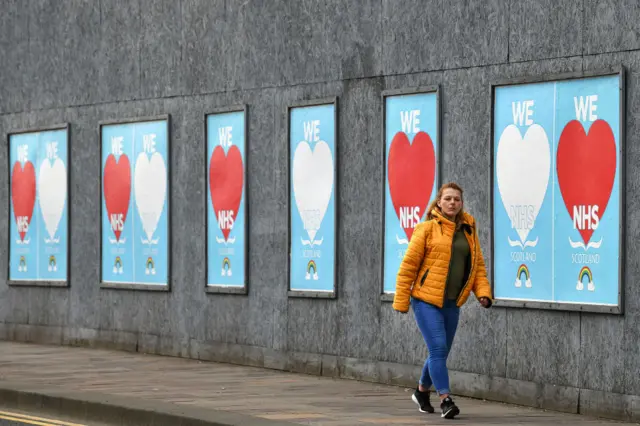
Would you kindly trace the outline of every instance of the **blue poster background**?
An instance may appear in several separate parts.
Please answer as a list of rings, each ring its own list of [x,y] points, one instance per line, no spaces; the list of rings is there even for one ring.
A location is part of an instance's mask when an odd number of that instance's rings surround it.
[[[18,160],[23,169],[27,160],[33,164],[36,181],[36,197],[31,220],[24,238],[24,243],[19,244],[20,237],[15,217],[14,202],[10,202],[10,279],[17,281],[66,281],[68,268],[68,228],[67,224],[68,210],[68,162],[67,129],[10,135],[10,174],[14,165]],[[44,162],[48,162],[47,166],[54,166],[66,176],[65,181],[59,181],[53,184],[56,189],[62,191],[66,194],[53,239],[49,237],[40,204],[41,168]],[[19,154],[19,147],[27,146],[26,161]],[[50,226],[55,227],[55,223],[51,222]],[[49,151],[51,159],[47,157]],[[57,160],[61,164],[54,164]],[[51,179],[51,175],[44,177]]]
[[[66,197],[56,232],[52,239],[48,233],[42,209],[40,207],[41,197],[40,184],[38,184],[38,207],[39,213],[38,218],[39,242],[38,246],[39,254],[39,279],[50,281],[63,281],[67,279],[68,259],[68,208],[69,204],[68,181],[69,177],[67,135],[66,129],[40,132],[39,139],[39,145],[37,175],[40,183],[42,163],[48,162],[43,167],[59,167],[56,163],[60,161],[60,167],[64,166],[66,174]]]
[[[493,208],[494,220],[494,286],[496,298],[507,299],[539,301],[552,301],[552,224],[553,204],[552,183],[554,172],[553,139],[553,123],[554,83],[539,83],[530,85],[501,87],[496,89],[495,96],[494,125],[494,204]],[[510,246],[509,240],[520,241],[519,235],[512,226],[510,217],[500,194],[497,175],[497,163],[499,144],[504,131],[510,126],[516,126],[523,139],[533,125],[541,126],[546,134],[549,145],[549,157],[550,167],[547,188],[542,204],[534,223],[527,236],[526,241],[538,241],[535,247]],[[533,101],[529,122],[518,117],[514,120],[513,108],[525,101]],[[512,176],[510,185],[515,185],[518,191],[527,191],[520,183],[526,176]],[[527,286],[527,274],[531,287]],[[520,284],[516,288],[516,279]]]
[[[206,190],[207,194],[207,219],[208,269],[207,284],[211,286],[244,287],[246,283],[245,270],[245,225],[246,221],[245,214],[246,165],[245,144],[245,118],[243,111],[232,112],[207,115],[207,160],[206,164],[207,182]],[[221,139],[220,130],[231,126],[231,143],[238,148],[242,158],[244,175],[242,195],[236,218],[229,236],[230,239],[235,238],[233,243],[224,244],[224,236],[218,224],[214,211],[211,197],[209,167],[214,148],[218,145],[222,146],[226,155],[231,145]],[[222,270],[227,268],[222,264],[227,257],[232,275],[222,275]]]
[[[557,83],[556,134],[556,146],[563,129],[569,121],[578,119],[587,133],[591,127],[590,114],[586,113],[586,121],[581,113],[577,117],[574,98],[597,95],[595,115],[608,123],[613,133],[616,146],[616,172],[610,198],[597,228],[591,237],[590,242],[602,241],[600,248],[572,248],[568,240],[583,241],[565,206],[557,180],[554,187],[556,210],[555,248],[556,264],[554,281],[555,287],[555,300],[561,302],[612,305],[618,305],[619,273],[620,212],[619,175],[620,153],[620,82],[618,76],[607,76],[582,80],[561,82]],[[589,267],[595,286],[595,291],[588,290],[588,278],[579,276],[583,266]],[[577,284],[579,277],[584,284],[583,290],[577,290]],[[584,167],[580,172],[589,173]]]
[[[133,125],[111,125],[102,127],[102,180],[101,184],[102,192],[102,281],[113,283],[134,283],[134,254],[133,249],[134,231],[133,222],[135,221],[133,183],[134,147],[133,143],[134,137],[134,130]],[[117,164],[121,164],[124,154],[128,157],[130,163],[131,179],[131,192],[123,228],[118,243],[112,228],[104,196],[104,170],[107,159],[113,153]],[[115,152],[112,145],[117,138],[122,138],[122,153]]]
[[[400,112],[420,110],[419,123],[419,131],[424,131],[429,135],[432,141],[436,155],[436,167],[434,183],[429,200],[429,204],[436,195],[437,190],[439,169],[438,145],[438,121],[437,96],[435,92],[418,94],[396,95],[386,97],[385,118],[385,159],[388,160],[391,143],[395,134],[403,130]],[[385,200],[384,277],[383,289],[384,293],[394,293],[398,269],[408,245],[398,243],[397,236],[406,240],[405,232],[395,211],[389,190],[388,171],[388,164],[385,160]],[[416,134],[412,125],[404,131],[411,142]],[[425,210],[419,220],[424,221],[426,215]]]
[[[167,135],[167,121],[156,121],[151,122],[135,123],[134,128],[134,153],[136,160],[133,170],[134,185],[132,187],[134,194],[133,200],[135,208],[134,221],[134,244],[133,251],[135,258],[134,282],[141,284],[168,284],[168,229],[168,200],[170,191],[168,178],[169,162]],[[159,156],[164,163],[166,184],[162,209],[155,229],[149,240],[144,230],[142,216],[140,209],[141,204],[136,194],[136,168],[141,156],[148,161],[153,161],[153,156]],[[153,135],[154,146],[145,150],[144,139]],[[160,181],[159,175],[156,181]],[[154,219],[149,219],[152,223]]]
[[[620,77],[616,75],[553,82],[508,86],[496,88],[494,112],[494,257],[494,290],[496,299],[538,301],[601,305],[618,305],[620,224],[619,220],[620,114]],[[557,149],[561,133],[568,122],[576,119],[575,97],[584,97],[597,94],[597,117],[608,122],[614,134],[616,146],[616,170],[612,193],[598,228],[591,238],[592,243],[604,236],[601,248],[572,248],[568,240],[583,241],[574,226],[560,191],[557,174]],[[512,101],[534,100],[533,121],[543,127],[552,145],[551,154],[551,174],[548,188],[534,227],[526,239],[533,240],[539,236],[539,242],[535,248],[510,247],[507,237],[518,241],[518,236],[512,227],[497,184],[496,157],[501,134],[508,125],[513,124]],[[595,285],[595,291],[587,291],[588,279],[586,274],[581,277],[585,288],[578,291],[577,284],[581,271],[586,265],[589,269]],[[530,289],[525,286],[524,272],[520,275],[523,285],[517,288],[514,283],[521,264],[526,264],[532,283]],[[587,120],[579,119],[587,133],[591,125],[587,115]],[[523,137],[527,128],[518,126]],[[513,256],[516,251],[530,254]],[[532,261],[531,253],[535,253],[535,261]]]
[[[290,112],[290,183],[291,187],[290,202],[291,227],[290,234],[290,289],[297,291],[333,291],[335,272],[335,190],[336,184],[335,177],[336,159],[335,152],[335,104],[324,105],[292,108]],[[331,186],[327,208],[313,241],[322,241],[320,245],[309,246],[302,243],[311,240],[303,222],[296,201],[296,196],[306,199],[311,203],[317,202],[317,184],[326,187],[328,181],[319,182],[312,178],[301,184],[301,194],[295,193],[295,181],[296,150],[300,144],[308,144],[315,155],[302,166],[302,172],[309,169],[318,170],[318,147],[323,140],[330,150],[332,167],[331,174],[335,178]],[[305,136],[305,126],[313,131]],[[316,121],[317,127],[313,126]]]
[[[168,213],[170,188],[169,181],[169,148],[167,126],[167,120],[145,122],[107,125],[102,125],[102,282],[109,283],[163,285],[168,284],[168,256],[169,242]],[[118,137],[122,138],[122,154],[129,158],[131,173],[131,190],[127,214],[118,244],[108,216],[104,194],[104,169],[108,156],[113,153],[112,140]],[[148,164],[158,165],[164,163],[165,173],[162,175],[166,181],[166,188],[163,201],[158,217],[151,215],[145,220],[152,224],[157,220],[157,225],[150,239],[146,235],[141,212],[136,195],[136,165],[139,160],[144,167],[140,172],[150,170]],[[138,188],[139,194],[149,200],[159,198],[148,195],[157,188],[148,189]],[[158,182],[161,177],[154,175],[150,181]],[[121,162],[121,155],[114,153],[117,162]],[[154,141],[145,148],[145,136],[147,141]]]

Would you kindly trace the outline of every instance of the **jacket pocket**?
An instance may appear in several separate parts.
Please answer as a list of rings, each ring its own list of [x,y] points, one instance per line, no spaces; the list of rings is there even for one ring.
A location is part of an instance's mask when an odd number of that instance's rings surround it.
[[[421,285],[421,288],[424,283],[426,279],[429,272],[429,269],[427,269],[424,274],[422,278],[421,277],[420,287]]]

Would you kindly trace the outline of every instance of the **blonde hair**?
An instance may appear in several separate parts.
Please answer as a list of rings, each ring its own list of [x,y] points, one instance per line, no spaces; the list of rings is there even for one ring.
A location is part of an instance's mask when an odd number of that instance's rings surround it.
[[[443,193],[445,189],[452,189],[456,190],[460,192],[461,200],[463,200],[463,189],[459,185],[454,182],[450,182],[442,185],[438,191],[434,200],[430,204],[428,208],[427,213],[426,219],[429,220],[434,218],[432,212],[434,209],[442,215],[444,215],[441,208],[436,204],[442,199]],[[455,222],[458,228],[459,227],[463,217],[463,208],[458,213],[455,218]]]

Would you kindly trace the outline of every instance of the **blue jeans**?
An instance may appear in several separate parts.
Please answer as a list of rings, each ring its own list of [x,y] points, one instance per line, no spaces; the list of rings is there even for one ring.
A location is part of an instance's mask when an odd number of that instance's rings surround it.
[[[437,392],[441,395],[450,393],[449,377],[446,363],[448,355],[452,346],[458,323],[460,310],[453,300],[446,300],[442,309],[412,297],[411,302],[416,321],[427,346],[429,354],[424,364],[419,383],[427,389],[433,384]]]

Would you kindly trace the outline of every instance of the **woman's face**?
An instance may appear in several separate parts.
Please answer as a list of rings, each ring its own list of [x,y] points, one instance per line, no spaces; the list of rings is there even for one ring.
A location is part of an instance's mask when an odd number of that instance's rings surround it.
[[[454,218],[458,214],[462,208],[462,199],[460,191],[452,188],[445,188],[438,204],[445,215],[450,218]]]

